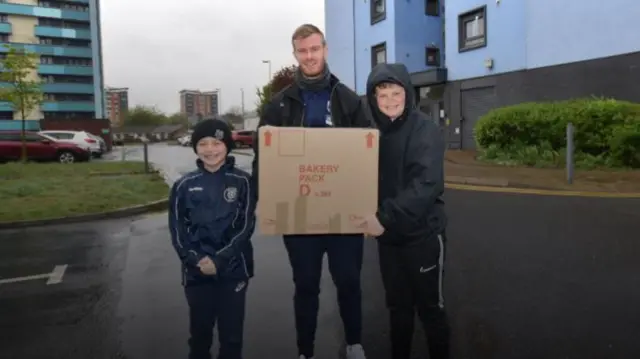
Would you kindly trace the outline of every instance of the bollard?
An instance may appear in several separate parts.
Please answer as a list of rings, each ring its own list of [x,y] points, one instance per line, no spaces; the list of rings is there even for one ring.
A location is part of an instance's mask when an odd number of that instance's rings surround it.
[[[144,161],[145,173],[149,173],[149,169],[148,150],[148,143],[145,141],[143,144]]]
[[[572,185],[574,176],[574,127],[572,123],[568,123],[566,131],[566,169],[567,183]]]

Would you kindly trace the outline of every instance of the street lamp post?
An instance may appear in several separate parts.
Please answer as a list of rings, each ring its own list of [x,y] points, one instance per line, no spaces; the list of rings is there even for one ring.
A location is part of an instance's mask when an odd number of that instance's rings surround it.
[[[245,109],[244,96],[244,90],[245,89],[241,88],[241,108],[242,114],[244,117],[245,113]]]
[[[262,63],[267,64],[268,64],[268,68],[269,74],[268,81],[270,82],[272,78],[272,71],[271,64],[271,60],[262,60]]]
[[[220,116],[222,113],[222,109],[221,92],[221,88],[216,88],[215,90],[217,93],[217,99],[218,111],[217,115]]]

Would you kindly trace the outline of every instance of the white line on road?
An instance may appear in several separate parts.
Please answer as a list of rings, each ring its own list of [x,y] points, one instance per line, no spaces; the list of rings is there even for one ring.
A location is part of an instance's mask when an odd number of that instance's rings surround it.
[[[7,284],[20,282],[34,280],[42,279],[46,279],[50,277],[50,274],[39,274],[41,275],[36,275],[20,277],[5,279],[0,279],[0,285],[3,284]]]
[[[28,276],[18,277],[14,278],[0,279],[0,285],[4,284],[8,284],[21,282],[33,280],[48,279],[47,285],[57,284],[61,282],[64,275],[68,266],[69,265],[56,265],[51,273],[41,274]]]
[[[61,282],[64,275],[68,266],[68,265],[64,264],[66,265],[61,265],[55,266],[53,271],[51,273],[49,279],[46,284],[48,285],[57,284]]]

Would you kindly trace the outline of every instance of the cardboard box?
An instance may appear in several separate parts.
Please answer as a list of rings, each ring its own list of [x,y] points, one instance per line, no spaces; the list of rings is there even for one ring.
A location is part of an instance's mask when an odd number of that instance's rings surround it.
[[[379,131],[373,129],[278,127],[264,126],[259,129],[259,199],[257,213],[260,232],[265,235],[292,234],[363,233],[351,223],[354,216],[363,216],[375,213],[377,208],[378,182]]]

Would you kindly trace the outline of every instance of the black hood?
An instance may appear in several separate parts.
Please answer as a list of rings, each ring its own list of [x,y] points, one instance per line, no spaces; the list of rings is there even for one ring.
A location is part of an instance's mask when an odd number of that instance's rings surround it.
[[[367,99],[369,104],[375,121],[381,131],[385,131],[391,129],[391,125],[400,126],[406,119],[409,114],[415,107],[415,95],[414,90],[407,67],[403,64],[379,64],[372,69],[367,81]],[[406,94],[405,107],[403,114],[393,122],[379,110],[375,96],[375,87],[384,82],[389,82],[401,85],[404,89]]]

